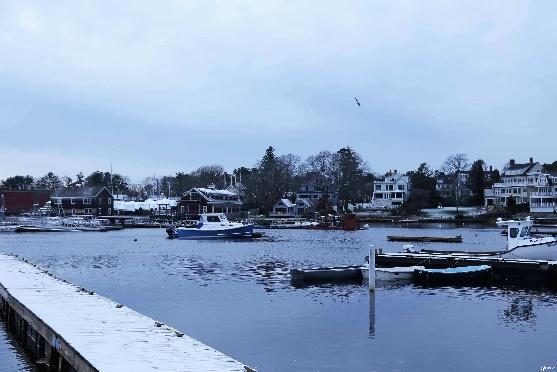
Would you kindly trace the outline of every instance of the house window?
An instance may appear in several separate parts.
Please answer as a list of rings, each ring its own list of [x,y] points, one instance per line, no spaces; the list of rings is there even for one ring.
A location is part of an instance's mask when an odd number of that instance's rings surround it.
[[[203,213],[207,213],[207,206],[203,206],[203,210],[202,208],[203,212]]]
[[[102,198],[98,198],[98,203],[99,205],[102,204]]]
[[[83,200],[83,204],[87,204],[85,205],[91,204],[91,199],[89,198],[84,198]]]
[[[112,200],[111,198],[108,198],[108,204],[111,204]]]
[[[108,208],[108,213],[110,216],[111,212],[111,208]]]
[[[381,189],[381,185],[376,185],[375,188],[376,191],[380,191]]]
[[[60,205],[62,204],[62,199],[60,198],[55,198],[55,204]]]
[[[75,215],[75,209],[71,209],[71,214],[74,215]]]
[[[70,202],[73,206],[75,204],[75,200],[76,199],[72,198],[71,197]]]
[[[91,208],[85,208],[84,211],[85,214],[90,214],[92,213]]]
[[[398,185],[398,190],[403,191],[404,189],[404,185]]]
[[[387,185],[387,190],[391,191],[394,190],[394,185]]]

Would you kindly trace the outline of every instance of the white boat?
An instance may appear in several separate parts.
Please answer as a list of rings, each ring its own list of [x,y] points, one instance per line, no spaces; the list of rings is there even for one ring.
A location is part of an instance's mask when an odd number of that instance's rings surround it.
[[[10,224],[0,223],[0,233],[3,232],[15,232],[19,225],[15,224]]]
[[[379,268],[375,268],[375,275],[376,281],[409,281],[413,279],[415,274],[416,270],[423,270],[426,268],[423,266],[409,266],[407,267],[401,267]],[[361,267],[362,276],[365,280],[369,280],[369,264]]]
[[[204,213],[199,216],[199,220],[197,225],[193,227],[179,227],[175,229],[167,229],[167,232],[171,238],[175,237],[179,239],[198,239],[239,238],[249,238],[253,237],[253,224],[240,222],[229,222],[225,214],[221,213]]]
[[[273,229],[303,229],[313,227],[318,225],[318,222],[312,221],[303,220],[289,219],[278,219],[273,221],[272,221],[269,227]]]
[[[530,233],[533,222],[529,217],[524,220],[512,220],[504,221],[499,218],[496,224],[500,226],[506,226],[507,230],[507,251],[499,254],[501,258],[512,259],[524,259],[545,260],[552,261],[557,260],[557,239],[554,237],[532,237]]]

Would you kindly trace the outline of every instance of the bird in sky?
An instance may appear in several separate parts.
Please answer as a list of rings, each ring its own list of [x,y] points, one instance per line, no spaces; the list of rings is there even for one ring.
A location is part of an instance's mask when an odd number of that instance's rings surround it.
[[[355,97],[356,104],[359,106],[361,106],[361,105],[357,98]]]

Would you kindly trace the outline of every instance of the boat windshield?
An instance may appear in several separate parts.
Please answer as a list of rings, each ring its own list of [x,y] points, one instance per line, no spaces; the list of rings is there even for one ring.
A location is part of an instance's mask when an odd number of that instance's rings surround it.
[[[529,226],[525,226],[521,229],[520,236],[521,237],[526,237],[530,235],[530,228]]]
[[[512,238],[516,238],[518,235],[519,229],[517,228],[510,228],[510,237]]]
[[[210,222],[220,222],[220,217],[217,215],[209,215],[211,216],[207,216],[207,221]]]

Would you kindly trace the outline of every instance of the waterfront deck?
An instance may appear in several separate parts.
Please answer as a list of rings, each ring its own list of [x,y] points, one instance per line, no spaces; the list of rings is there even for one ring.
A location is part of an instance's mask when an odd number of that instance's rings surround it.
[[[33,349],[36,359],[43,359],[59,370],[104,371],[252,371],[249,367],[172,328],[106,298],[64,281],[16,257],[0,254],[0,294],[4,316],[10,330],[15,333],[21,343]]]

